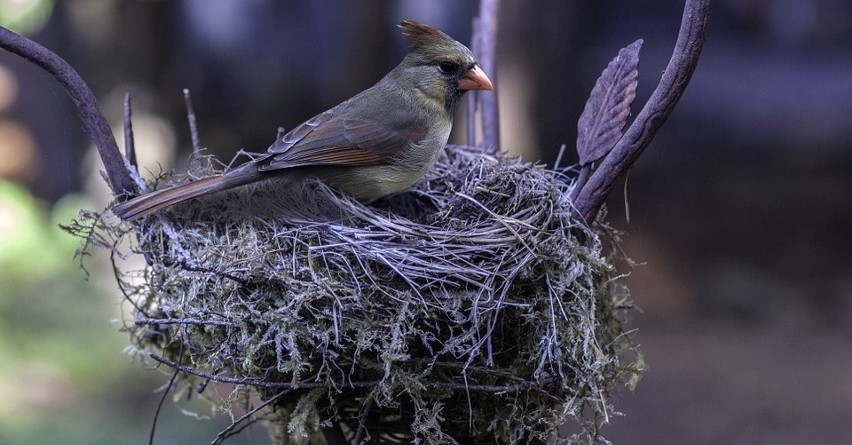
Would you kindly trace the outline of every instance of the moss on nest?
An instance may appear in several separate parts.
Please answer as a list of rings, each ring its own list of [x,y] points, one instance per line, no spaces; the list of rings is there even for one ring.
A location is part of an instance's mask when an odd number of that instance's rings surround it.
[[[560,439],[560,426],[573,423],[573,440],[599,439],[598,428],[612,408],[606,399],[617,384],[635,381],[641,371],[637,352],[621,328],[626,290],[614,278],[612,234],[590,229],[571,217],[570,180],[559,173],[509,157],[485,155],[464,147],[449,147],[434,171],[412,191],[366,206],[316,183],[300,186],[254,185],[179,205],[132,228],[137,240],[132,251],[143,253],[150,264],[141,271],[127,271],[118,277],[135,308],[136,323],[127,327],[136,346],[185,371],[187,384],[200,376],[240,384],[231,401],[256,391],[275,408],[264,411],[281,443],[300,440],[331,420],[350,441],[356,436],[376,442],[393,434],[426,443],[553,443]],[[89,219],[101,244],[113,248],[132,229],[110,218]],[[208,157],[193,161],[190,174],[198,178],[215,172]]]

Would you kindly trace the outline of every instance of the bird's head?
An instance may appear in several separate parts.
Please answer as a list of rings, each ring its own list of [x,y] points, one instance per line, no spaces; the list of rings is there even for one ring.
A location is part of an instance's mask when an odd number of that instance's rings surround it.
[[[442,104],[447,111],[452,113],[462,95],[469,90],[492,90],[492,84],[487,76],[478,65],[472,53],[467,47],[440,31],[430,26],[410,20],[403,20],[399,26],[410,45],[410,51],[395,71],[407,82],[412,83],[420,92]]]

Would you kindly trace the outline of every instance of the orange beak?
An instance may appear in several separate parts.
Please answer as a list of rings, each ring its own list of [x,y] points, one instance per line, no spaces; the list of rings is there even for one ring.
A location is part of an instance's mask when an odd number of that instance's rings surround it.
[[[475,66],[471,69],[460,78],[458,82],[458,90],[492,90],[493,86],[490,80],[484,72],[477,66]]]

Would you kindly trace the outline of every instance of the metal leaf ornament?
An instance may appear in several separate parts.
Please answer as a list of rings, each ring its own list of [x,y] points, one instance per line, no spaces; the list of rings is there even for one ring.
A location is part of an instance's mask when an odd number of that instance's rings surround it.
[[[630,112],[630,108],[635,96],[638,83],[638,74],[639,52],[643,42],[641,39],[620,50],[618,54],[608,65],[597,80],[578,122],[578,131],[577,148],[580,166],[586,166],[605,157],[622,136]]]

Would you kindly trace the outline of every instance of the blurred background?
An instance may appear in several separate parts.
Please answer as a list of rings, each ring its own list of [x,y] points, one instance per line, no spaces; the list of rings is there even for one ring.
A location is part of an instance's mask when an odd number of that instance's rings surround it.
[[[650,369],[635,392],[620,391],[614,403],[620,412],[602,432],[617,444],[803,443],[846,444],[852,440],[852,254],[852,3],[845,0],[716,0],[703,56],[692,81],[675,112],[631,172],[627,186],[614,189],[609,204],[611,224],[624,231],[625,252],[639,264],[626,278],[638,309],[630,318]],[[477,1],[427,2],[412,0],[348,1],[178,0],[0,0],[0,22],[54,50],[78,69],[97,94],[116,131],[120,131],[123,93],[133,93],[136,145],[142,162],[150,171],[182,166],[190,148],[181,88],[191,89],[204,145],[226,163],[240,147],[260,152],[272,143],[279,127],[290,128],[373,84],[400,60],[406,48],[394,24],[409,17],[435,25],[467,43]],[[83,444],[146,443],[165,375],[131,359],[124,351],[128,338],[120,331],[121,301],[105,257],[85,258],[89,279],[73,257],[78,242],[57,229],[83,208],[103,209],[110,197],[98,172],[101,166],[64,91],[50,77],[14,56],[0,52],[0,444]],[[643,37],[636,113],[657,83],[675,42],[683,2],[660,0],[544,0],[536,2],[502,1],[496,78],[499,85],[502,148],[551,165],[561,144],[574,145],[577,119],[596,77],[621,47]],[[182,403],[178,408],[168,399],[157,428],[155,444],[207,443],[229,422],[204,404]],[[260,427],[228,443],[269,443]]]

